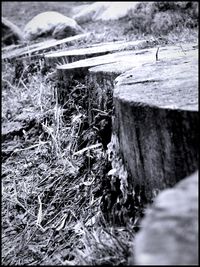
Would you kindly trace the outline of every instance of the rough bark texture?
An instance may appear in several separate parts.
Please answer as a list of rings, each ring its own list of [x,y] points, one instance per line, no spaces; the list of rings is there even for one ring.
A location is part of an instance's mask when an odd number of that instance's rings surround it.
[[[103,110],[108,110],[108,109],[112,110],[113,106],[112,96],[113,96],[114,81],[117,76],[117,74],[115,73],[98,73],[98,74],[94,76],[90,74],[88,76],[87,74],[86,80],[87,86],[94,89],[97,93],[96,101],[97,101],[99,109]]]
[[[146,214],[142,221],[141,225],[142,227],[140,231],[136,236],[134,240],[134,255],[130,259],[130,264],[141,265],[198,265],[198,172],[197,172],[180,182],[172,189],[167,189],[160,193],[156,198],[153,205],[147,209]]]
[[[144,185],[146,190],[146,194],[149,199],[154,196],[154,191],[166,188],[172,186],[178,181],[190,174],[198,168],[198,92],[197,53],[192,56],[181,58],[167,62],[165,61],[136,68],[119,78],[118,83],[114,90],[115,121],[114,130],[118,136],[121,150],[125,165],[130,173],[129,182],[129,186]]]
[[[138,51],[126,51],[78,61],[57,67],[57,71],[59,78],[60,88],[58,93],[61,104],[65,102],[65,95],[76,81],[86,84],[88,87],[96,90],[96,98],[92,99],[98,102],[98,107],[104,111],[107,104],[109,98],[109,105],[112,105],[112,96],[114,88],[114,95],[115,121],[113,128],[119,139],[120,148],[124,162],[129,174],[129,186],[134,188],[136,185],[145,186],[147,198],[151,199],[156,191],[173,185],[178,181],[193,172],[198,166],[198,151],[197,147],[198,137],[198,112],[197,101],[198,97],[197,82],[197,65],[198,59],[197,50],[192,44],[184,46],[184,50],[179,47],[165,47],[161,48],[156,62],[155,49],[142,50]],[[127,71],[119,76],[117,76],[124,71]]]

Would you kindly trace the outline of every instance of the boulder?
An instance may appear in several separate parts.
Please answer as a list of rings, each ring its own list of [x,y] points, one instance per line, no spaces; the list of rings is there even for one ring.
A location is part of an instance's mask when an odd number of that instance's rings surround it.
[[[141,223],[141,229],[136,236],[134,240],[134,256],[130,260],[130,264],[141,265],[198,265],[198,172],[196,172],[178,183],[174,188],[165,190],[158,195],[155,200],[153,205],[147,209],[146,214]]]
[[[73,18],[80,23],[84,23],[84,22],[101,20],[105,21],[112,20],[117,20],[123,17],[127,16],[129,11],[135,9],[136,5],[137,7],[138,2],[96,2],[82,9],[79,13],[74,15]]]
[[[57,12],[51,11],[49,12],[45,12],[41,13],[36,16],[31,20],[28,22],[24,29],[25,38],[28,40],[33,40],[43,36],[50,36],[56,39],[60,39],[72,36],[81,33],[83,33],[83,30],[77,23],[74,19],[67,17]]]
[[[7,19],[3,17],[1,22],[2,36],[2,44],[5,45],[10,45],[20,43],[18,42],[23,41],[23,32],[14,24]]]

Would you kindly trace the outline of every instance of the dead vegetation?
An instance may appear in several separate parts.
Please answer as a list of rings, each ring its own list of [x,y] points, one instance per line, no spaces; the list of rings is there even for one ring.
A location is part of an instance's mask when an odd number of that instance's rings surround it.
[[[62,106],[58,102],[58,84],[48,78],[52,71],[51,69],[45,69],[42,60],[38,64],[33,60],[32,64],[25,64],[20,70],[20,64],[4,62],[2,64],[2,221],[2,264],[7,265],[101,265],[105,264],[116,265],[127,265],[129,254],[135,233],[138,229],[138,220],[143,214],[145,200],[140,198],[139,189],[135,194],[134,198],[129,198],[128,193],[126,200],[121,193],[119,174],[109,160],[110,155],[105,149],[110,140],[111,136],[105,138],[105,131],[106,125],[110,125],[112,111],[109,105],[106,109],[102,110],[92,101],[95,97],[85,85],[76,80],[70,88],[65,88],[68,92]],[[75,44],[75,46],[84,46],[96,42],[117,40],[136,37],[131,23],[127,29],[125,37],[123,23],[127,25],[127,21],[121,20],[119,27],[112,22],[101,27],[95,23],[86,25],[87,30],[96,28],[98,38]],[[23,24],[20,17],[13,14],[19,26]],[[171,38],[175,41],[179,38],[171,33]],[[100,34],[104,26],[104,36]],[[108,28],[113,26],[113,32]]]
[[[113,204],[111,188],[107,174],[112,169],[105,147],[109,140],[104,141],[104,135],[101,127],[106,126],[109,110],[100,111],[92,99],[91,90],[77,81],[68,90],[64,105],[58,104],[58,88],[56,82],[49,81],[48,74],[41,75],[42,62],[35,72],[29,72],[28,77],[23,70],[19,79],[13,79],[16,65],[8,64],[3,64],[2,79],[3,83],[2,98],[3,96],[2,118],[4,142],[2,144],[2,258],[4,265],[69,265],[124,264],[128,261],[129,249],[131,243],[137,218],[123,226],[125,220],[122,213],[117,223],[113,223],[113,218],[110,214]],[[118,209],[120,210],[123,201],[122,196],[120,202]]]

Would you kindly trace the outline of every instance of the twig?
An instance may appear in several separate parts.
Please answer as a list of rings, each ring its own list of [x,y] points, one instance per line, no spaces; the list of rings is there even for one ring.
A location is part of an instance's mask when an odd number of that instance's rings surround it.
[[[43,144],[49,143],[49,141],[45,141],[47,142],[41,142],[37,144],[30,146],[26,148],[20,149],[16,149],[12,152],[14,153],[27,150],[37,147]],[[8,149],[6,152],[10,152]]]
[[[21,83],[23,85],[26,90],[28,90],[27,86],[25,84],[21,78],[19,80],[19,85]]]
[[[118,239],[117,237],[110,232],[108,232],[108,231],[105,227],[103,230],[109,235],[113,237],[117,242],[122,249],[122,250],[126,252],[127,250]]]
[[[158,61],[158,56],[159,46],[156,53],[156,61]]]
[[[42,203],[39,195],[38,197],[39,204],[39,208],[38,215],[36,225],[41,226],[42,216]]]
[[[7,83],[12,89],[16,89],[15,88],[9,81],[4,79],[3,77],[2,80],[2,81]]]
[[[84,153],[84,152],[89,150],[92,149],[102,146],[102,144],[101,143],[97,143],[99,144],[92,145],[88,147],[82,149],[74,153],[73,156],[75,155],[79,155]]]

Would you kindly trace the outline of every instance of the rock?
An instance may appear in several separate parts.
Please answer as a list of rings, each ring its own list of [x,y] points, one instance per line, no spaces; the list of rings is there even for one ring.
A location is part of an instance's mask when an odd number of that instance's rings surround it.
[[[87,4],[85,3],[81,3],[81,5],[74,6],[71,10],[71,12],[73,16],[77,14],[87,7],[88,7],[92,4],[91,3]]]
[[[198,235],[199,237],[198,228],[198,172],[196,172],[180,182],[172,189],[167,189],[160,193],[155,199],[153,205],[146,210],[146,214],[141,223],[141,229],[135,237],[134,241],[134,254],[130,259],[130,264],[141,265],[189,265],[187,266],[198,265]]]
[[[98,16],[98,13],[101,13],[105,11],[108,7],[110,3],[108,2],[95,2],[84,8],[79,12],[72,17],[79,23],[84,23],[90,21],[95,21],[97,16]]]
[[[56,39],[59,39],[72,36],[83,32],[82,28],[78,25],[74,19],[65,16],[57,12],[51,11],[49,12],[45,12],[41,13],[36,16],[30,21],[27,24],[24,29],[25,38],[28,40],[33,40],[39,38],[37,37],[46,36],[50,36]]]
[[[145,186],[146,198],[151,199],[154,195],[154,191],[163,189],[172,186],[198,168],[198,66],[198,57],[197,50],[193,49],[184,53],[177,53],[171,58],[170,51],[166,46],[166,52],[167,57],[153,62],[153,61],[134,68],[117,78],[117,83],[114,89],[114,97],[115,119],[113,127],[114,131],[119,139],[120,149],[124,163],[130,176],[129,181],[129,188],[137,186],[135,185]]]
[[[16,44],[23,41],[24,40],[22,31],[15,25],[7,19],[3,17],[2,18],[1,24],[2,34],[2,44],[5,45],[11,45]]]
[[[82,9],[79,13],[74,15],[73,18],[80,23],[84,23],[90,21],[94,21],[101,20],[105,21],[112,20],[117,20],[123,17],[127,16],[129,11],[135,9],[136,5],[137,7],[138,2],[96,2]]]

